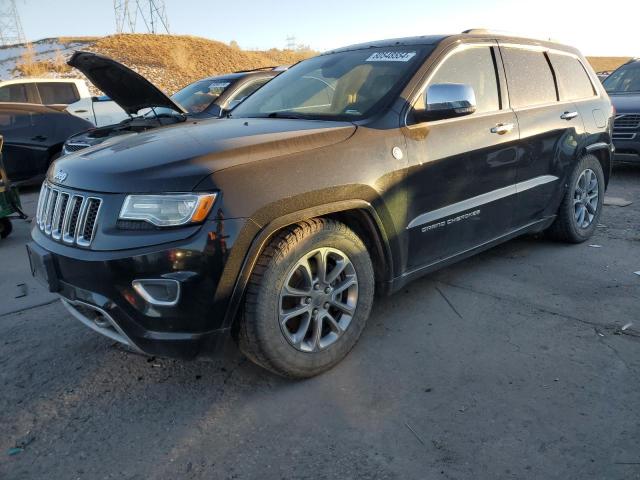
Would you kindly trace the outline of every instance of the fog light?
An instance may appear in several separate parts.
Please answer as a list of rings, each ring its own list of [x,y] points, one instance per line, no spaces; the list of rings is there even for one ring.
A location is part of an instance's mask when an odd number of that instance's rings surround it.
[[[178,303],[180,295],[180,282],[172,279],[142,279],[132,281],[132,286],[141,297],[150,304],[158,306],[173,306]]]

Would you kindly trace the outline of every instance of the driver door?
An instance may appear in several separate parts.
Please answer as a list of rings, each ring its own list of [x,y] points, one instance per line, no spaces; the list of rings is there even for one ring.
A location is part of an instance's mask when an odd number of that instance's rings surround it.
[[[464,84],[473,87],[477,103],[475,113],[464,116],[420,123],[412,119],[411,111],[408,116],[405,131],[410,161],[407,177],[408,205],[408,271],[415,271],[438,263],[487,243],[507,233],[511,228],[516,197],[515,193],[518,131],[517,118],[508,105],[501,60],[495,43],[461,45],[449,51],[430,74],[413,107],[417,109],[425,108],[425,93],[430,85],[454,83]]]

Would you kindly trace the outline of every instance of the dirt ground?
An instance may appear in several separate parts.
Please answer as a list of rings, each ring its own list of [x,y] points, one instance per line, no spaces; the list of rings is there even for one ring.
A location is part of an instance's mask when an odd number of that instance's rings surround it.
[[[417,281],[395,296],[378,300],[361,341],[341,364],[325,375],[302,382],[286,381],[257,368],[231,347],[222,360],[204,363],[148,358],[127,352],[71,318],[59,303],[30,279],[24,250],[29,224],[16,221],[16,232],[0,246],[0,479],[338,479],[640,479],[640,275],[640,208],[640,168],[616,169],[608,195],[634,201],[627,207],[607,206],[595,237],[585,244],[571,246],[531,237],[518,239]],[[36,192],[23,196],[27,209],[33,211]]]

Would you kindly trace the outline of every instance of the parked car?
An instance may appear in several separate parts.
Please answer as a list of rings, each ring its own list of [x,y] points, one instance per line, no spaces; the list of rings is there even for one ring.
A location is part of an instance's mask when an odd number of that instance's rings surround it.
[[[29,103],[53,106],[65,106],[73,103],[81,99],[90,97],[90,93],[84,80],[78,79],[27,78],[19,78],[0,82],[0,102],[23,103]]]
[[[63,156],[51,167],[40,196],[37,217],[28,248],[34,275],[60,296],[71,315],[97,331],[147,354],[191,357],[212,354],[230,337],[250,359],[270,370],[289,377],[308,377],[326,371],[347,355],[363,331],[376,292],[390,294],[420,276],[525,233],[546,231],[559,240],[577,244],[590,238],[598,224],[610,172],[612,108],[607,95],[585,58],[574,48],[550,42],[496,35],[487,31],[469,31],[460,35],[418,37],[375,42],[334,50],[299,63],[258,90],[221,121],[189,119],[174,127],[144,132],[86,152]]]
[[[89,122],[63,111],[44,105],[16,103],[0,103],[0,135],[4,135],[4,147],[3,154],[5,167],[8,177],[13,181],[38,181],[42,180],[52,161],[59,156],[65,139],[76,132],[83,131],[92,126]]]
[[[192,83],[170,97],[166,95],[146,79],[122,64],[104,56],[87,52],[76,52],[68,63],[81,71],[97,86],[120,106],[131,117],[119,123],[88,131],[69,138],[64,147],[65,154],[93,146],[113,137],[138,133],[151,129],[182,122],[189,118],[217,118],[232,109],[248,96],[282,71],[282,67],[273,67],[206,78]]]
[[[613,140],[616,150],[615,161],[625,162],[640,163],[640,59],[633,59],[615,70],[603,83],[605,89],[610,96],[617,113],[615,119],[613,134]]]
[[[69,112],[90,122],[97,127],[101,127],[114,124],[130,118],[130,116],[115,102],[105,95],[82,98],[70,105],[65,109]]]

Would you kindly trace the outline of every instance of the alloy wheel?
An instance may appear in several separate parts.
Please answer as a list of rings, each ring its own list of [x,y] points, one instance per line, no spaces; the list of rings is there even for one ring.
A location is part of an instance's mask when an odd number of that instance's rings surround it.
[[[340,338],[348,328],[355,313],[358,297],[358,280],[354,266],[346,254],[336,248],[322,247],[313,250],[302,257],[289,271],[279,299],[279,321],[282,332],[289,343],[299,351],[311,353],[326,349]]]
[[[580,175],[576,183],[574,191],[574,216],[576,223],[580,228],[585,229],[589,227],[595,217],[598,208],[599,200],[599,191],[598,178],[594,171],[590,169],[586,169]]]

